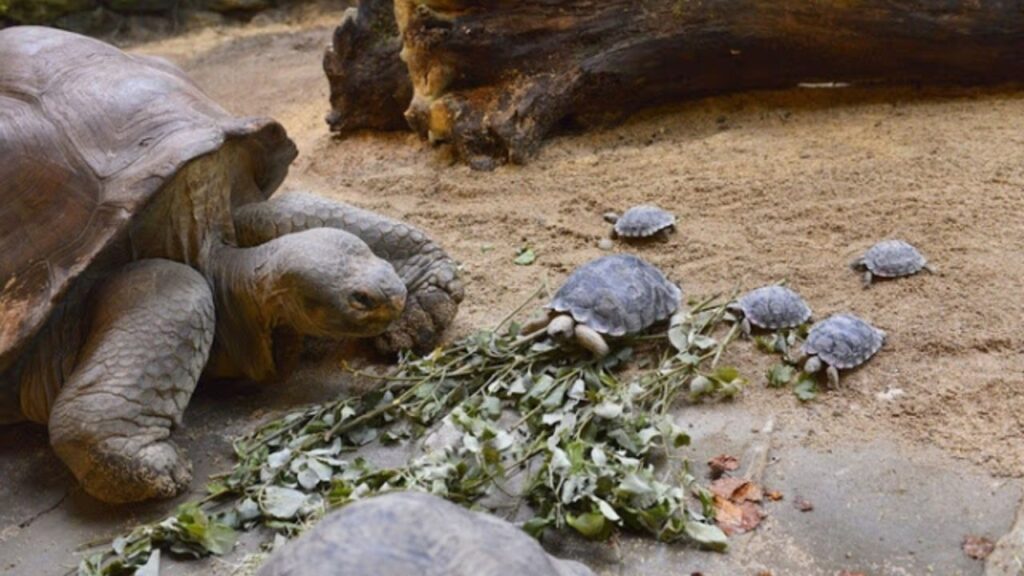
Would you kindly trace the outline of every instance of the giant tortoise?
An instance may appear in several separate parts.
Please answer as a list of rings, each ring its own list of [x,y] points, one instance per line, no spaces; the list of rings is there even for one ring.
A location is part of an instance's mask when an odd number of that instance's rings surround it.
[[[274,554],[256,576],[304,576],[314,574],[329,576],[366,575],[387,576],[593,576],[593,572],[578,562],[557,559],[547,554],[536,540],[514,526],[487,514],[466,510],[437,496],[413,492],[399,492],[378,496],[350,504],[328,516],[309,532]]]
[[[190,483],[191,463],[171,438],[200,376],[262,381],[280,378],[288,365],[285,352],[304,337],[376,337],[381,348],[430,348],[453,317],[463,294],[452,260],[418,230],[378,215],[304,194],[266,201],[284,179],[297,150],[280,125],[268,119],[232,117],[203,93],[176,66],[159,59],[129,55],[99,41],[48,28],[15,26],[0,33],[0,424],[26,420],[48,425],[52,447],[91,495],[108,502],[124,502],[176,495]]]

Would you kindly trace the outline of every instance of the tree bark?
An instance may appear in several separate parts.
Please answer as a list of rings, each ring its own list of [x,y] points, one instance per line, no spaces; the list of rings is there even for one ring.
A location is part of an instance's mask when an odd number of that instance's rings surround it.
[[[332,45],[325,52],[323,66],[329,82],[331,110],[326,120],[333,132],[346,133],[361,129],[392,130],[409,129],[403,114],[409,104],[412,94],[412,87],[405,64],[400,60],[401,42],[394,14],[393,0],[361,0],[359,7],[346,10],[341,24],[334,32]]]
[[[1024,0],[516,0],[393,0],[413,95],[405,116],[413,130],[434,142],[447,142],[475,168],[487,169],[503,162],[523,162],[536,151],[545,135],[566,118],[598,118],[668,101],[747,89],[790,87],[804,82],[978,84],[1020,80],[1024,71]]]

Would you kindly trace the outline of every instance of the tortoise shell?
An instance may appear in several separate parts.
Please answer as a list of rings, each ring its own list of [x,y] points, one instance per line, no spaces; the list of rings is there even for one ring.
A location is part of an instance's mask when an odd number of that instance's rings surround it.
[[[546,576],[593,576],[593,572],[578,562],[560,560],[548,555],[537,541],[515,526],[487,514],[469,511],[436,496],[415,492],[395,492],[352,503],[326,517],[309,532],[276,553],[258,572],[258,576],[284,576],[310,574],[401,576],[415,574],[425,576],[492,576],[515,575]]]
[[[650,237],[665,229],[675,226],[677,218],[672,214],[654,205],[639,205],[628,209],[615,223],[614,228],[616,235],[627,238],[645,238]]]
[[[548,308],[556,312],[567,312],[578,322],[586,325],[600,333],[615,336],[639,332],[660,321],[668,319],[678,308],[682,297],[681,289],[666,278],[662,271],[637,256],[625,254],[600,257],[576,269],[557,292]]]
[[[861,365],[873,356],[882,346],[886,337],[885,332],[874,327],[862,319],[852,314],[836,314],[813,324],[803,345],[803,352],[809,355],[816,355],[824,362],[839,369],[849,369]]]
[[[248,149],[256,191],[265,198],[272,193],[284,178],[297,151],[281,126],[270,119],[235,119],[212,101],[175,66],[161,59],[129,55],[105,43],[79,35],[43,27],[12,27],[0,31],[0,159],[0,303],[0,373],[9,368],[69,291],[118,239],[124,238],[131,224],[173,175],[189,161],[217,150],[228,141],[239,141]]]
[[[914,274],[922,270],[928,262],[921,253],[912,245],[902,240],[888,240],[877,243],[864,254],[863,263],[873,275],[881,277],[900,277]]]
[[[753,290],[745,294],[736,303],[750,323],[761,328],[772,330],[797,327],[810,319],[812,313],[810,308],[799,294],[785,286],[771,285]]]

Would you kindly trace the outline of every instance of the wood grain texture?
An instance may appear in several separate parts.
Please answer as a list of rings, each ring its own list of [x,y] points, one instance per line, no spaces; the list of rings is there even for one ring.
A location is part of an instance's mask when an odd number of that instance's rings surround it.
[[[535,152],[546,134],[566,117],[591,122],[664,102],[740,90],[789,87],[805,82],[981,84],[1021,80],[1024,69],[1024,3],[1020,0],[846,0],[831,2],[804,0],[458,0],[395,0],[395,11],[403,43],[402,56],[407,64],[414,92],[406,117],[414,130],[431,141],[451,143],[459,156],[475,167],[486,169],[503,162],[523,162]]]
[[[331,112],[326,117],[332,131],[341,134],[363,129],[386,130],[409,129],[403,114],[412,98],[412,86],[405,64],[400,60],[401,40],[395,20],[392,0],[362,0],[358,7],[347,9],[342,21],[333,34],[332,43],[325,52],[323,65],[330,87]]]

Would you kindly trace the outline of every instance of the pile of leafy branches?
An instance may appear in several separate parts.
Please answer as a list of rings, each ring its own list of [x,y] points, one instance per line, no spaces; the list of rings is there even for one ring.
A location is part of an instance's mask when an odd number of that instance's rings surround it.
[[[226,552],[233,547],[235,530],[262,526],[290,536],[331,508],[386,491],[420,489],[468,506],[486,504],[499,496],[511,501],[509,508],[528,517],[523,528],[536,535],[546,528],[570,528],[589,538],[606,539],[622,528],[667,541],[687,539],[714,549],[725,549],[726,537],[714,524],[712,497],[683,466],[663,465],[690,439],[668,414],[680,399],[692,402],[732,397],[745,383],[735,368],[718,366],[723,351],[738,333],[736,324],[719,340],[728,323],[727,300],[712,297],[675,316],[666,332],[614,342],[612,354],[601,360],[555,345],[541,332],[523,335],[517,325],[504,320],[495,330],[478,332],[424,358],[404,357],[388,376],[361,375],[385,380],[382,386],[364,396],[313,406],[269,423],[235,442],[236,463],[232,471],[214,479],[204,500],[183,506],[172,517],[137,528],[81,563],[78,574],[85,576],[156,573],[160,550],[198,557]],[[429,432],[428,449],[421,449],[400,466],[378,466],[357,454],[371,444],[407,444]]]

